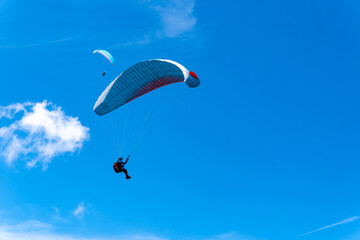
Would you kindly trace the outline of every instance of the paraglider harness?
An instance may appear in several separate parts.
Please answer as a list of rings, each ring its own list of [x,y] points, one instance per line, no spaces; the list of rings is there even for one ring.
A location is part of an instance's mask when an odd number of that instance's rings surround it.
[[[123,161],[122,163],[122,158],[119,158],[118,161],[117,160],[114,164],[113,162],[113,168],[116,173],[122,172],[124,169],[124,165],[128,162],[130,155],[129,155],[124,163]]]

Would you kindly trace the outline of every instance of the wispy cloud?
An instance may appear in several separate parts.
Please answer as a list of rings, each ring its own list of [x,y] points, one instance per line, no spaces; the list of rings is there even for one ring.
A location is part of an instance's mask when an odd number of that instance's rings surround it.
[[[148,234],[139,234],[127,235],[112,237],[85,237],[73,236],[69,234],[63,234],[54,232],[54,227],[48,224],[33,220],[28,222],[22,223],[15,225],[8,225],[4,224],[0,226],[0,240],[55,240],[168,240],[165,238],[157,237],[156,235]]]
[[[298,236],[304,236],[310,234],[326,229],[340,225],[352,222],[357,220],[360,219],[360,216],[356,216],[348,218],[336,223],[320,228],[306,233],[304,233]]]
[[[29,221],[21,222],[17,224],[12,224],[0,223],[0,240],[70,240],[167,240],[172,239],[167,237],[160,234],[148,233],[131,233],[127,234],[125,233],[121,235],[117,234],[114,236],[109,235],[109,232],[106,232],[106,237],[98,235],[89,237],[76,235],[70,233],[64,234],[60,233],[56,231],[56,226],[36,220],[31,220]],[[261,240],[257,238],[241,235],[234,231],[229,233],[220,234],[209,237],[200,237],[184,236],[176,239],[201,240]]]
[[[130,41],[122,43],[118,43],[115,47],[126,47],[141,46],[149,44],[155,40],[159,39],[168,38],[175,38],[189,32],[192,32],[197,22],[197,18],[194,16],[194,12],[195,0],[138,0],[140,4],[146,4],[151,9],[157,13],[160,19],[161,26],[152,34],[148,34],[143,37]]]
[[[79,203],[78,207],[74,210],[72,214],[76,217],[80,219],[81,219],[85,216],[84,215],[88,213],[88,212],[85,206],[84,202],[80,202],[82,203]]]
[[[53,226],[47,223],[42,222],[37,220],[30,220],[16,224],[12,225],[3,224],[5,225],[0,226],[0,229],[5,229],[9,231],[15,232],[22,231],[32,231],[45,230],[49,230],[53,228]],[[1,240],[1,235],[0,238]]]
[[[0,127],[0,155],[9,165],[13,163],[21,157],[26,161],[28,167],[34,167],[37,163],[41,164],[45,171],[49,162],[56,156],[69,152],[74,152],[82,148],[84,141],[89,138],[89,129],[81,124],[77,117],[67,116],[60,107],[46,101],[35,103],[18,103],[7,106],[0,106],[0,118],[6,118],[11,120],[10,124],[6,126]]]
[[[25,103],[16,103],[11,105],[5,106],[0,106],[0,119],[3,118],[7,118],[11,119],[15,116],[14,115],[21,111],[25,111],[25,108],[32,104],[29,102]]]
[[[138,0],[142,3],[147,3],[152,9],[158,13],[161,21],[161,30],[158,31],[157,36],[159,38],[169,37],[172,38],[177,37],[182,34],[193,31],[197,21],[196,17],[194,17],[193,12],[194,12],[195,0]]]
[[[60,209],[56,207],[51,208],[53,209],[53,213],[51,214],[52,216],[52,220],[56,222],[66,223],[70,223],[69,222],[66,218],[62,217],[62,215]]]
[[[0,225],[0,240],[50,240],[48,239],[55,240],[169,240],[170,238],[165,237],[150,233],[146,234],[127,234],[119,235],[112,237],[108,235],[108,232],[106,237],[96,236],[98,237],[92,237],[74,236],[70,234],[66,234],[56,233],[54,227],[45,223],[37,221],[27,222],[23,224],[13,225],[15,226],[7,225]],[[260,239],[249,237],[245,237],[240,235],[235,232],[231,232],[229,233],[221,234],[208,238],[202,238],[184,237],[184,239],[201,240],[258,240]],[[34,228],[30,229],[32,225]]]
[[[119,43],[115,46],[118,47],[124,47],[141,46],[146,45],[150,43],[151,41],[149,35],[147,35],[142,38],[136,40],[123,43]]]
[[[158,12],[161,19],[162,29],[159,33],[159,37],[169,37],[173,38],[185,33],[192,31],[196,24],[197,20],[193,15],[194,8],[195,4],[195,0],[166,0],[159,3],[153,3],[155,1],[151,1],[153,4],[152,6],[154,10]]]
[[[22,44],[18,45],[4,45],[0,44],[0,48],[4,49],[17,48],[21,48],[36,47],[45,45],[54,44],[60,43],[72,40],[71,36],[70,38],[65,38],[49,41],[33,43]]]

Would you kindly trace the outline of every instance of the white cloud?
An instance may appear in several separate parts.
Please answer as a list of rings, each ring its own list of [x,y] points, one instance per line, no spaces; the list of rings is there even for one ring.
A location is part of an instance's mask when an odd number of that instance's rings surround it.
[[[36,220],[29,220],[27,221],[12,225],[9,225],[5,224],[0,227],[0,229],[6,229],[6,230],[15,232],[22,231],[34,231],[45,230],[49,230],[53,228],[53,226],[49,224]]]
[[[0,128],[0,146],[1,156],[10,165],[21,158],[26,161],[27,167],[33,167],[40,163],[45,170],[49,162],[55,157],[64,153],[73,152],[82,148],[83,142],[89,138],[89,128],[83,126],[77,117],[73,117],[65,115],[61,108],[46,101],[36,103],[19,103],[7,106],[0,107],[0,118],[7,118],[13,121],[11,124]],[[17,120],[14,118],[20,118]]]
[[[78,206],[73,212],[73,215],[78,218],[81,219],[85,216],[84,215],[88,213],[88,212],[85,206],[84,202],[81,202]]]
[[[195,0],[170,0],[162,2],[164,3],[154,7],[154,9],[159,12],[162,23],[163,30],[163,34],[167,37],[177,37],[177,36],[187,32],[192,31],[197,21],[197,19],[193,16],[193,12],[195,3]]]
[[[0,106],[0,118],[8,118],[12,119],[16,113],[20,112],[21,111],[25,111],[25,107],[26,107],[32,104],[28,103],[26,103],[20,104],[22,103],[18,103],[7,106]]]
[[[159,33],[158,37],[162,38],[163,37],[169,37],[173,38],[185,33],[192,31],[196,24],[197,20],[193,15],[194,8],[195,4],[195,0],[164,0],[160,1],[148,0],[143,0],[143,2],[147,2],[151,4],[152,8],[159,13],[159,16],[161,20],[162,25],[162,29]]]
[[[92,237],[90,238],[77,236],[73,236],[69,234],[63,234],[57,233],[53,231],[53,226],[42,222],[33,220],[15,225],[9,225],[5,224],[0,226],[0,240],[166,240],[166,238],[157,237],[157,236],[149,234],[143,234],[127,235],[112,237]]]
[[[137,39],[130,41],[122,43],[118,43],[115,47],[124,47],[141,46],[149,44],[155,39],[170,38],[174,38],[193,30],[197,22],[197,20],[193,15],[195,3],[195,0],[138,0],[140,4],[146,4],[153,10],[157,12],[161,21],[161,28],[154,34],[149,34]]]
[[[360,217],[359,216],[356,216],[348,218],[336,223],[320,228],[306,233],[304,233],[298,236],[303,236],[313,233],[329,228],[340,225],[352,222],[357,220],[360,219]]]
[[[37,220],[31,220],[29,221],[21,222],[17,224],[10,225],[8,224],[0,223],[0,240],[169,240],[170,238],[157,234],[147,233],[139,233],[125,234],[113,236],[109,235],[109,232],[106,233],[106,237],[100,235],[88,237],[76,235],[70,233],[64,234],[56,232],[56,227],[47,223],[42,222]],[[202,237],[198,237],[184,236],[175,239],[202,240],[258,240],[260,239],[241,235],[236,232],[230,232],[228,233],[221,234],[206,238]]]

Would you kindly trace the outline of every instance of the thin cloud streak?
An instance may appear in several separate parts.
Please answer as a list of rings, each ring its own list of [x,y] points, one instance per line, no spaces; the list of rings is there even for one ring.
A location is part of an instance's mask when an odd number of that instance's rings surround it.
[[[141,46],[149,44],[151,41],[149,36],[147,35],[145,36],[143,36],[145,37],[134,41],[131,41],[123,43],[119,43],[115,46],[118,47],[126,47]]]
[[[32,220],[14,225],[10,225],[4,224],[0,225],[0,240],[50,240],[48,239],[55,240],[126,240],[167,240],[166,238],[158,237],[152,234],[137,234],[127,235],[112,237],[87,237],[75,236],[68,234],[56,233],[53,226],[36,220]]]
[[[160,234],[146,233],[135,233],[125,234],[114,236],[110,236],[107,232],[106,237],[99,235],[90,237],[74,235],[70,233],[65,234],[57,232],[55,226],[36,220],[30,220],[13,225],[9,225],[5,223],[0,223],[0,240],[49,240],[47,239],[56,240],[169,240],[169,238]],[[240,235],[235,231],[207,237],[198,237],[184,236],[183,239],[202,240],[261,240],[258,238]]]
[[[320,228],[306,233],[304,233],[300,235],[299,236],[299,237],[314,233],[322,230],[330,228],[336,226],[349,223],[357,220],[360,219],[360,216],[356,216],[348,218],[336,223]]]
[[[43,42],[35,43],[26,44],[20,45],[0,45],[0,48],[3,49],[20,48],[38,47],[39,46],[47,45],[60,43],[72,40],[74,38],[70,37],[69,38],[65,38],[56,40]]]

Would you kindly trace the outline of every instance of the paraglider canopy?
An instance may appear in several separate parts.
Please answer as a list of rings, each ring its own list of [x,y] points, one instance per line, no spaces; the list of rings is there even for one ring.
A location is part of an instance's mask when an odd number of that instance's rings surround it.
[[[125,104],[147,93],[156,89],[173,83],[182,82],[186,83],[187,86],[191,88],[197,87],[201,82],[194,72],[190,72],[183,66],[177,62],[165,59],[154,59],[152,60],[144,61],[136,64],[126,70],[121,74],[105,89],[96,102],[93,111],[99,115],[104,115]]]
[[[113,57],[108,51],[104,50],[102,50],[98,49],[98,50],[93,51],[93,55],[94,54],[98,53],[102,55],[113,65],[115,64],[114,58]]]

